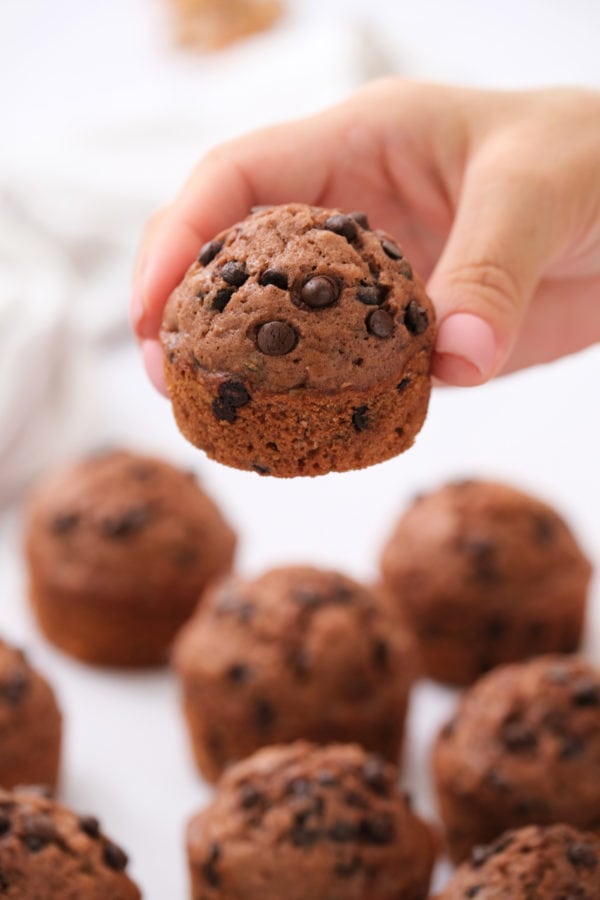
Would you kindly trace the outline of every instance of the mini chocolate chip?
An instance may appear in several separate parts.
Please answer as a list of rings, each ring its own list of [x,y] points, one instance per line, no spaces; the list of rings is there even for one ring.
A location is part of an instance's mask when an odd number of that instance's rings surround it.
[[[349,216],[341,214],[335,214],[327,219],[324,224],[324,228],[345,238],[348,242],[352,243],[356,241],[358,237],[358,233],[355,221]]]
[[[504,745],[509,751],[517,753],[523,751],[531,750],[537,747],[537,738],[535,734],[531,729],[516,721],[509,721],[504,724],[501,731],[501,740]]]
[[[600,685],[590,679],[584,677],[575,682],[571,690],[571,697],[574,704],[580,707],[596,706],[600,705]]]
[[[339,290],[338,286],[333,279],[327,276],[316,275],[309,278],[304,284],[300,292],[300,299],[304,304],[312,309],[321,309],[330,306],[335,303],[339,295]]]
[[[358,288],[356,296],[361,303],[372,306],[377,306],[385,300],[385,293],[378,286],[372,285],[366,285]]]
[[[385,796],[389,793],[390,785],[384,762],[378,756],[370,756],[365,762],[362,768],[362,776],[365,783],[370,790],[381,796]]]
[[[495,617],[488,620],[485,624],[485,633],[487,638],[492,641],[497,641],[506,634],[508,626],[506,621],[499,617]]]
[[[410,384],[411,379],[409,377],[405,377],[397,384],[396,388],[399,393],[403,393],[407,389]]]
[[[337,876],[341,878],[350,878],[357,874],[362,868],[362,860],[355,854],[349,861],[341,861],[336,864],[334,871]]]
[[[288,354],[294,349],[298,342],[298,334],[292,325],[286,322],[276,320],[265,323],[258,328],[256,339],[257,347],[263,354],[271,356],[283,356]]]
[[[585,743],[583,739],[574,735],[572,736],[567,736],[560,742],[559,755],[562,760],[569,760],[582,755],[585,749]]]
[[[359,829],[361,839],[365,842],[382,846],[391,843],[395,835],[395,827],[393,818],[388,813],[377,813],[361,820]]]
[[[387,338],[392,335],[394,328],[393,318],[385,309],[377,309],[368,315],[366,322],[367,329],[371,334],[379,338]]]
[[[403,258],[403,253],[399,247],[394,243],[388,239],[384,239],[381,243],[382,248],[387,256],[395,260],[399,260]]]
[[[291,842],[297,847],[308,848],[314,846],[321,839],[321,831],[318,829],[309,827],[303,823],[296,823],[293,827],[290,833]]]
[[[208,856],[202,866],[202,873],[205,881],[212,887],[216,888],[220,886],[221,879],[216,867],[221,855],[221,849],[219,843],[213,843]]]
[[[364,795],[356,791],[351,790],[346,792],[343,798],[344,803],[352,808],[363,809],[367,809],[369,805]]]
[[[344,820],[337,820],[332,824],[328,830],[328,836],[332,841],[341,843],[355,840],[358,834],[358,828],[356,824],[352,822]]]
[[[96,839],[100,837],[100,824],[98,819],[93,816],[80,816],[78,822],[80,829],[92,839]]]
[[[296,588],[291,595],[291,599],[300,606],[305,608],[312,609],[319,607],[325,602],[323,596],[307,588]]]
[[[292,779],[287,783],[285,788],[286,794],[296,797],[305,797],[310,795],[312,791],[312,784],[307,778],[297,777]]]
[[[274,724],[276,717],[276,713],[272,704],[267,700],[263,698],[256,699],[254,706],[254,720],[259,729],[264,730],[270,729]]]
[[[217,291],[212,302],[212,309],[223,313],[223,311],[229,302],[235,291],[235,288],[230,287],[228,288],[222,288]]]
[[[368,405],[364,405],[354,409],[352,416],[352,424],[356,432],[359,433],[368,429],[369,428]]]
[[[230,261],[224,265],[220,271],[221,278],[228,284],[237,288],[241,287],[247,280],[249,276],[244,263],[239,263],[234,261]]]
[[[411,334],[419,335],[426,331],[429,324],[429,320],[427,312],[414,298],[404,308],[404,325]]]
[[[271,285],[283,290],[287,290],[289,283],[287,274],[283,271],[278,269],[266,269],[259,277],[259,286],[267,286]]]
[[[22,839],[29,850],[33,853],[39,852],[47,846],[57,840],[58,836],[55,825],[50,816],[43,814],[25,816],[22,825]]]
[[[382,639],[377,639],[373,642],[372,649],[372,659],[374,664],[377,668],[385,670],[389,665],[389,647],[386,641]]]
[[[359,211],[354,211],[348,214],[349,218],[355,221],[359,225],[366,230],[370,230],[370,227],[367,215],[365,212]]]
[[[338,784],[338,780],[333,774],[330,770],[324,769],[318,772],[316,778],[318,784],[324,787],[333,787]]]
[[[56,535],[64,535],[74,530],[81,520],[80,514],[72,512],[55,515],[49,522],[49,530]]]
[[[147,505],[134,507],[117,514],[102,519],[99,524],[99,529],[103,536],[108,538],[119,539],[123,537],[127,537],[143,529],[148,523],[152,517],[152,509]]]
[[[592,870],[596,869],[598,863],[598,859],[594,851],[590,846],[580,842],[576,842],[569,845],[566,852],[567,857],[573,866]]]
[[[271,471],[270,467],[266,466],[256,463],[252,464],[252,469],[260,475],[269,475]]]
[[[265,794],[250,784],[244,784],[240,790],[240,804],[243,809],[252,809],[258,806],[262,806],[266,799]]]
[[[0,698],[11,706],[16,707],[22,702],[30,684],[29,676],[26,672],[16,671],[8,675],[5,681],[0,682]]]
[[[554,521],[550,515],[543,513],[535,513],[533,517],[534,536],[537,541],[542,544],[547,544],[553,541],[556,536],[556,526]]]
[[[301,647],[297,647],[292,650],[288,656],[288,662],[292,669],[295,678],[300,681],[307,681],[310,671],[309,656],[306,650]]]
[[[483,888],[483,885],[479,884],[480,885],[474,885],[470,887],[466,890],[465,897],[468,898],[472,898],[476,897]]]
[[[251,673],[250,667],[242,663],[235,663],[228,668],[226,672],[226,679],[237,685],[245,683],[250,679]]]
[[[473,572],[476,579],[485,582],[495,582],[498,578],[498,573],[495,564],[495,557],[496,549],[495,545],[492,541],[485,538],[473,538],[465,540],[463,546],[472,558]]]
[[[190,568],[192,566],[199,560],[200,556],[197,548],[183,545],[175,549],[173,559],[175,565],[182,569]]]
[[[485,773],[484,778],[485,784],[496,791],[505,792],[510,791],[510,785],[502,774],[496,769],[490,769]]]
[[[10,832],[11,828],[11,820],[9,816],[3,812],[0,812],[0,838],[3,837]]]
[[[128,861],[128,856],[119,846],[110,841],[106,841],[103,847],[103,860],[106,866],[118,872],[122,871],[126,868]]]
[[[204,266],[208,265],[216,256],[221,251],[223,244],[215,240],[205,243],[203,247],[202,247],[198,256],[198,262]]]

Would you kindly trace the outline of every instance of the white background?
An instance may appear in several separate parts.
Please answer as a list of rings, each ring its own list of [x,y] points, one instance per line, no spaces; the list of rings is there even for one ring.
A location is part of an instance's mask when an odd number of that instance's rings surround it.
[[[394,520],[411,496],[452,476],[487,475],[504,478],[552,501],[568,516],[596,564],[600,557],[598,388],[600,384],[600,349],[473,390],[439,390],[433,397],[427,422],[414,448],[403,457],[366,471],[311,480],[277,481],[221,468],[187,445],[175,429],[168,405],[148,385],[124,325],[129,271],[145,216],[177,188],[197,156],[214,142],[255,125],[316,109],[341,97],[366,75],[390,67],[403,74],[480,85],[515,86],[564,82],[600,85],[600,6],[594,2],[478,2],[299,0],[277,32],[215,57],[204,59],[176,53],[171,47],[163,10],[158,1],[3,0],[0,10],[0,94],[2,118],[0,149],[0,201],[17,199],[60,255],[83,237],[116,241],[101,280],[65,278],[65,296],[75,323],[77,366],[63,372],[64,407],[48,441],[28,440],[33,469],[88,446],[117,442],[154,450],[197,470],[206,488],[219,500],[242,535],[239,567],[246,572],[297,560],[334,566],[367,580],[375,576],[379,549]],[[131,870],[149,900],[182,900],[187,894],[182,832],[184,819],[209,797],[194,772],[179,711],[175,684],[167,673],[123,675],[90,669],[62,657],[41,639],[27,612],[18,538],[18,510],[7,511],[0,535],[0,631],[29,649],[32,660],[55,684],[65,713],[66,741],[61,797],[77,809],[100,815],[107,829],[132,855]],[[449,692],[423,683],[414,696],[405,780],[426,812],[431,808],[426,781],[427,746],[452,700]],[[1,321],[0,352],[5,361],[17,331],[41,318],[57,259],[50,254],[28,255],[15,319]],[[25,375],[44,381],[52,354],[23,354],[11,372],[0,369],[2,391],[18,398]],[[589,621],[587,650],[600,663],[599,623],[594,611]],[[32,435],[39,410],[27,409]]]

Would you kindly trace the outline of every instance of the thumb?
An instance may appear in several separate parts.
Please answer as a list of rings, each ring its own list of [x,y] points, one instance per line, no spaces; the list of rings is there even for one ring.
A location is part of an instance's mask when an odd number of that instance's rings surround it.
[[[484,383],[502,369],[517,338],[525,313],[544,270],[554,252],[556,240],[553,223],[558,217],[551,210],[550,191],[527,170],[513,171],[487,166],[470,168],[466,174],[457,211],[448,241],[428,284],[428,291],[436,307],[439,325],[432,367],[433,375],[447,384],[466,386]]]

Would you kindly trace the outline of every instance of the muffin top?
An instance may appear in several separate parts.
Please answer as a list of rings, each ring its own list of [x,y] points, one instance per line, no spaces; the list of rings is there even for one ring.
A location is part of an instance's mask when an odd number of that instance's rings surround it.
[[[90,900],[138,900],[142,895],[125,873],[128,860],[123,850],[103,835],[97,819],[91,816],[79,816],[67,808],[51,800],[41,791],[31,788],[21,788],[11,793],[0,790],[0,894],[10,900],[37,900],[42,897],[52,900],[64,900],[68,897],[84,897]]]
[[[27,546],[34,578],[40,577],[55,589],[89,594],[142,595],[144,602],[166,602],[169,590],[175,597],[200,591],[206,580],[229,566],[235,545],[235,536],[214,503],[198,486],[192,473],[184,472],[158,459],[122,450],[113,450],[87,457],[48,476],[32,494],[29,509]]]
[[[299,204],[260,208],[204,246],[182,282],[169,299],[165,312],[161,337],[165,354],[185,370],[232,377],[235,384],[274,393],[300,389],[331,391],[347,388],[357,390],[399,382],[416,355],[431,352],[434,336],[434,309],[400,249],[387,234],[370,228],[364,213],[346,214]]]

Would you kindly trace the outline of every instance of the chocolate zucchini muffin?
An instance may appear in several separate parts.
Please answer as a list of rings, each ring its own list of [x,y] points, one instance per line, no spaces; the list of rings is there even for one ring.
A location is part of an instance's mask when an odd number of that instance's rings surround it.
[[[505,485],[486,481],[468,480],[447,484],[440,489],[416,499],[399,522],[384,549],[381,562],[383,580],[389,597],[413,630],[419,644],[424,670],[433,678],[461,685],[471,683],[481,674],[499,664],[551,652],[573,652],[580,645],[591,567],[565,521],[548,504]]]
[[[90,663],[123,666],[144,666],[164,663],[174,634],[194,610],[202,590],[211,579],[229,570],[232,563],[236,539],[214,503],[197,485],[193,476],[157,459],[124,451],[113,451],[84,459],[49,476],[32,496],[29,508],[26,539],[31,601],[39,623],[47,638],[67,653]]]
[[[430,360],[435,334],[433,309],[420,281],[389,235],[370,228],[366,216],[292,204],[262,208],[206,244],[167,304],[161,334],[165,358],[165,375],[177,423],[185,437],[223,464],[278,476],[314,475],[364,467],[396,455],[410,447],[425,418],[430,391]]]
[[[448,845],[454,861],[463,860],[474,846],[492,840],[505,830],[532,824],[546,825],[561,822],[585,830],[600,832],[600,780],[597,773],[600,756],[600,673],[583,660],[575,657],[547,656],[529,662],[501,667],[486,675],[466,692],[455,716],[441,732],[434,749],[433,763],[440,813],[446,827]]]
[[[123,850],[103,835],[97,819],[91,816],[79,816],[67,808],[54,802],[35,789],[22,788],[13,793],[0,790],[0,895],[7,900],[110,900],[139,900],[141,893],[125,872],[128,859]]]
[[[400,756],[408,696],[415,673],[413,642],[368,589],[341,574],[305,567],[288,567],[272,570],[252,582],[233,578],[209,590],[196,614],[184,628],[175,645],[174,662],[182,683],[184,707],[197,764],[206,779],[215,780],[227,765],[246,756],[263,745],[305,738],[318,743],[357,742],[395,762]]]
[[[18,784],[39,783],[54,788],[58,779],[61,747],[62,717],[51,687],[28,663],[22,651],[12,647],[0,639],[0,785],[4,788],[11,788]]]
[[[570,826],[559,824],[547,827],[530,826],[520,830],[507,832],[490,845],[475,848],[469,861],[462,864],[441,893],[437,895],[436,900],[464,900],[471,897],[480,900],[600,900],[600,840],[596,834],[578,832]]]
[[[229,770],[221,780],[213,803],[189,822],[187,841],[193,900],[280,900],[426,900],[434,855],[433,839],[429,828],[413,814],[397,786],[398,770],[353,745],[315,746],[302,742],[286,746],[266,748]]]

